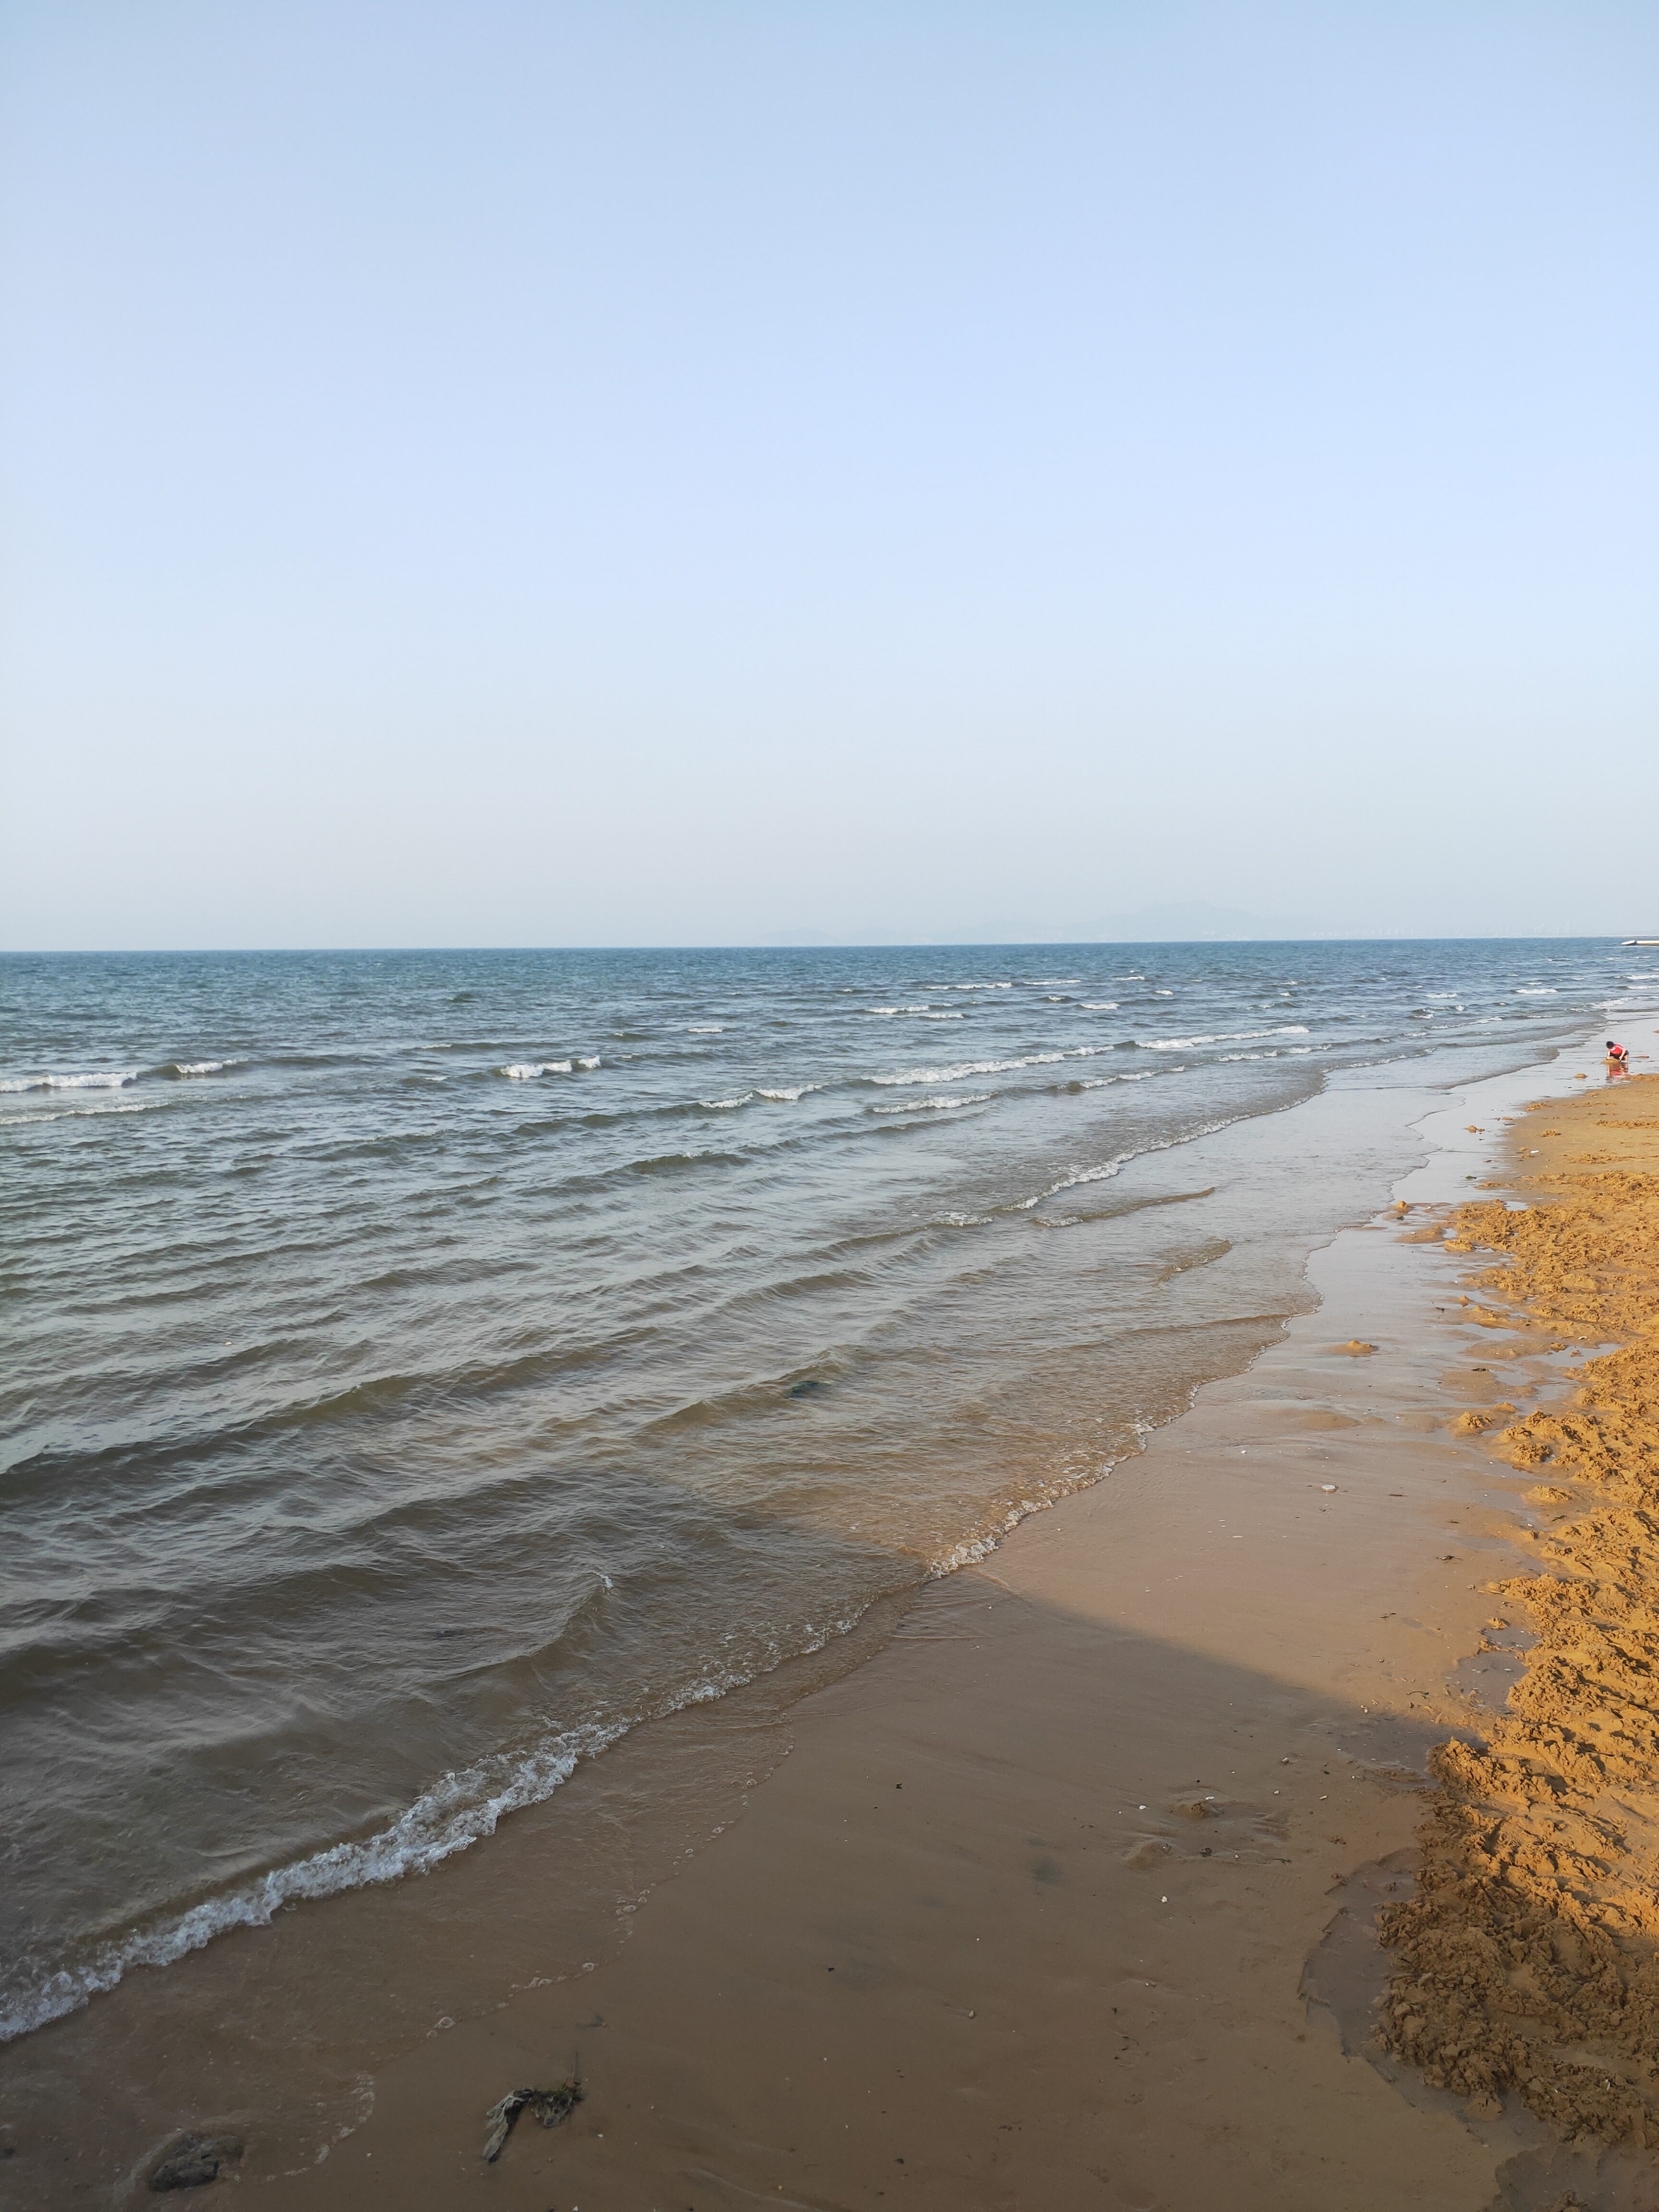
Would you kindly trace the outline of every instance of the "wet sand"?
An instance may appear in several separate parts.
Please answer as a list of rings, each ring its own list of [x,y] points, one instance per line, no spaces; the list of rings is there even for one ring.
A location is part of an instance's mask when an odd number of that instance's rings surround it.
[[[1513,1468],[1462,1414],[1498,1396],[1565,1401],[1572,1362],[1542,1334],[1494,1332],[1462,1300],[1470,1259],[1387,1218],[1338,1237],[1311,1265],[1322,1302],[1242,1376],[1217,1384],[1109,1480],[1021,1527],[988,1564],[931,1587],[870,1662],[793,1708],[791,1752],[722,1835],[649,1895],[617,1955],[482,2021],[442,2028],[375,2076],[371,2113],[312,2172],[266,2185],[272,2205],[565,2208],[933,2205],[1272,2209],[1553,2204],[1595,2163],[1528,2113],[1430,2082],[1378,2045],[1376,2009],[1389,1968],[1372,1928],[1377,1907],[1409,1899],[1433,1745],[1489,1735],[1521,1661],[1485,1626],[1540,1513],[1531,1473]],[[1483,1117],[1407,1188],[1420,1206],[1491,1176],[1498,1112],[1537,1091],[1537,1075],[1482,1086]],[[482,2163],[484,2111],[507,2089],[580,2075],[586,2101],[554,2132],[522,2120],[496,2165]]]
[[[1435,1159],[1404,1187],[1412,1211],[1339,1236],[1310,1267],[1322,1304],[1103,1482],[1021,1526],[988,1562],[928,1587],[868,1660],[790,1705],[786,1685],[757,1690],[609,1757],[495,1840],[488,1865],[495,1924],[451,1923],[453,2002],[405,2053],[358,2073],[323,2160],[295,2172],[252,2109],[215,2100],[211,2029],[187,2020],[200,2092],[175,2123],[246,2143],[226,2169],[274,2208],[496,2206],[538,2212],[784,2204],[1310,2211],[1559,2206],[1566,2190],[1610,2207],[1632,2176],[1525,2107],[1378,2040],[1379,2007],[1404,1955],[1377,1942],[1377,1909],[1412,1904],[1420,1826],[1446,1823],[1429,1757],[1450,1732],[1486,1742],[1525,1662],[1523,1634],[1486,1626],[1554,1507],[1471,1410],[1566,1407],[1582,1366],[1559,1330],[1492,1328],[1464,1285],[1477,1260],[1441,1237],[1447,1203],[1500,1169],[1498,1118],[1546,1087],[1537,1072],[1486,1084],[1434,1121]],[[493,2011],[468,2005],[521,1900],[527,1960],[564,1892],[574,1913],[614,1881],[560,1851],[594,1793],[616,1792],[618,1849],[637,1851],[638,1892],[586,1971],[540,1977]],[[118,2177],[80,2160],[19,2141],[38,2202],[139,2199],[155,2142]],[[304,1975],[322,1966],[330,1917],[319,1911],[223,1946],[227,1973]],[[507,2090],[575,2076],[585,2101],[555,2130],[522,2117],[496,2164],[483,2162],[486,2111]],[[685,1761],[679,1817],[641,1847],[626,1819],[629,1759]],[[395,1894],[356,1913],[361,1972],[397,1980]],[[140,2068],[116,1994],[99,2015],[112,2063]],[[1558,1125],[1612,1112],[1600,1073]],[[318,2058],[271,2051],[273,2074]]]

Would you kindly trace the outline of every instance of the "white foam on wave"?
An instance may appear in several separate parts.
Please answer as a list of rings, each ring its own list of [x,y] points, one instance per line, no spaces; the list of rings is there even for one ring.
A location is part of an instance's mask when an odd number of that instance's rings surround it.
[[[630,1718],[550,1732],[528,1751],[498,1753],[447,1774],[386,1826],[359,1842],[341,1843],[235,1887],[149,1929],[136,1929],[100,1944],[88,1960],[50,1975],[28,1994],[0,2007],[0,2045],[84,2008],[93,1997],[114,1987],[134,1966],[167,1966],[236,1928],[266,1926],[283,1907],[422,1874],[494,1833],[503,1816],[547,1800],[583,1760],[597,1756],[642,1721],[717,1699],[791,1656],[813,1654],[854,1629],[866,1607],[856,1604],[852,1611],[807,1628],[799,1646],[773,1650],[757,1667],[714,1668]]]
[[[160,1073],[180,1079],[202,1077],[244,1064],[239,1058],[228,1060],[211,1060],[197,1062],[170,1062],[164,1065]]]
[[[568,1778],[581,1758],[591,1757],[627,1731],[625,1723],[558,1733],[516,1760],[504,1757],[450,1773],[384,1829],[359,1842],[339,1844],[209,1899],[154,1929],[134,1931],[103,1944],[87,1962],[55,1973],[30,1995],[0,2011],[0,2042],[10,2040],[84,2007],[92,1996],[114,1987],[134,1966],[168,1966],[234,1928],[264,1926],[287,1904],[329,1897],[353,1888],[387,1884],[431,1868],[493,1833],[503,1814],[543,1801]]]
[[[0,1079],[0,1092],[17,1092],[119,1088],[137,1080],[138,1069],[64,1074],[48,1073],[15,1079]]]
[[[1104,1002],[1080,1002],[1085,1011],[1117,1011],[1119,1003],[1112,1000]]]
[[[878,1006],[866,1010],[870,1015],[882,1017],[891,1017],[902,1015],[921,1015],[930,1011],[927,1004],[906,1006]]]
[[[959,1012],[951,1011],[923,1010],[918,1018],[938,1021],[957,1021],[964,1019],[965,1016]]]
[[[514,1063],[500,1066],[494,1071],[496,1074],[513,1080],[528,1080],[550,1073],[571,1073],[577,1064],[586,1066],[598,1066],[598,1060],[586,1060],[577,1063],[569,1059],[537,1063]]]
[[[713,1035],[724,1034],[726,1024],[686,1024],[686,1033],[696,1035]]]
[[[1097,1056],[1109,1047],[1084,1047],[1036,1054],[1000,1060],[957,1064],[945,1068],[919,1068],[868,1079],[881,1086],[906,1086],[957,1081],[972,1077],[1015,1071],[1030,1066],[1057,1064],[1070,1059]]]
[[[1005,1508],[1001,1515],[987,1528],[934,1555],[928,1565],[927,1579],[939,1579],[980,1561],[999,1549],[1005,1536],[1026,1518],[1049,1509],[1065,1496],[1109,1476],[1127,1453],[1109,1457],[1079,1477],[1054,1482]],[[1130,1425],[1133,1433],[1142,1444],[1158,1424],[1139,1416]]]
[[[756,1094],[750,1091],[737,1097],[725,1099],[704,1100],[698,1102],[702,1107],[710,1110],[731,1110],[744,1105]]]
[[[885,1115],[929,1111],[946,1111],[989,1102],[994,1093],[974,1093],[959,1096],[937,1096],[887,1105],[872,1106],[867,1110],[873,1114]]]
[[[1526,996],[1558,994],[1556,987],[1517,987],[1516,994]]]
[[[822,1089],[822,1085],[816,1084],[805,1084],[800,1085],[773,1088],[759,1087],[756,1095],[763,1099],[776,1103],[794,1103],[805,1094]]]
[[[1065,978],[1030,979],[1030,988],[1047,988],[1075,985],[1080,982],[1081,978],[1076,976]]]
[[[1307,1025],[1288,1025],[1272,1029],[1245,1032],[1221,1033],[1174,1039],[1136,1041],[1143,1049],[1165,1051],[1194,1048],[1219,1042],[1239,1042],[1255,1041],[1273,1036],[1305,1036],[1310,1034]]]
[[[1073,1169],[1031,1197],[1018,1202],[1014,1211],[1028,1211],[1064,1190],[1115,1178],[1127,1164],[1150,1154],[1176,1148],[1203,1137],[1217,1133],[1232,1126],[1237,1116],[1223,1116],[1192,1128],[1138,1146],[1104,1162]]]
[[[64,1119],[109,1117],[114,1115],[134,1115],[161,1110],[162,1101],[155,1100],[113,1105],[64,1109],[54,1111],[19,1112],[0,1115],[0,1126],[31,1129]]]

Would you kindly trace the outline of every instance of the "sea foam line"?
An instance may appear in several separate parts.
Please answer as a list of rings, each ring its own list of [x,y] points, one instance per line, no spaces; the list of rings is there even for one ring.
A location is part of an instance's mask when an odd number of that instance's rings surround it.
[[[1069,1059],[1096,1056],[1110,1047],[1085,1047],[1037,1054],[1001,1060],[954,1064],[949,1067],[916,1069],[867,1079],[874,1084],[884,1086],[906,1086],[957,1081],[975,1076],[1012,1071],[1036,1066],[1057,1064]]]
[[[961,1096],[938,1096],[915,1102],[904,1102],[894,1104],[872,1106],[867,1110],[875,1115],[886,1115],[913,1113],[924,1110],[945,1111],[987,1103],[994,1095],[989,1093],[973,1093]]]
[[[1252,1041],[1272,1036],[1307,1035],[1310,1032],[1306,1025],[1288,1025],[1277,1028],[1246,1032],[1223,1033],[1174,1039],[1135,1041],[1146,1050],[1174,1050],[1193,1048],[1223,1042],[1231,1042]]]
[[[941,1579],[995,1553],[1010,1533],[1026,1518],[1051,1508],[1064,1498],[1109,1476],[1131,1452],[1119,1452],[1075,1479],[1063,1478],[1043,1486],[1040,1492],[1013,1502],[988,1527],[933,1557],[928,1566],[927,1580]],[[1128,1425],[1140,1446],[1158,1425],[1143,1417],[1135,1417]]]
[[[139,1072],[136,1069],[67,1074],[52,1073],[15,1079],[0,1079],[0,1092],[88,1089],[116,1089],[136,1081]]]
[[[50,1112],[18,1112],[0,1115],[0,1127],[32,1130],[63,1119],[105,1117],[141,1114],[161,1109],[160,1100],[106,1106],[67,1108]]]
[[[1222,1132],[1246,1117],[1236,1115],[1206,1121],[1194,1127],[1135,1147],[1096,1165],[1075,1168],[1031,1197],[1017,1202],[1010,1211],[1026,1212],[1065,1190],[1116,1177],[1125,1166],[1138,1159],[1168,1150],[1176,1149],[1202,1138]]]
[[[574,1055],[568,1059],[536,1063],[510,1063],[496,1067],[495,1073],[510,1079],[525,1080],[551,1073],[570,1073],[577,1070],[592,1070],[601,1066],[600,1057]]]
[[[339,1843],[206,1900],[152,1929],[136,1929],[100,1944],[88,1960],[52,1972],[32,1991],[0,2007],[0,2044],[15,2039],[81,2008],[116,1985],[136,1966],[168,1966],[236,1927],[264,1927],[287,1904],[324,1899],[355,1888],[386,1885],[430,1869],[492,1835],[504,1815],[544,1801],[569,1778],[581,1760],[599,1755],[639,1723],[716,1699],[782,1662],[786,1657],[811,1655],[857,1626],[863,1607],[807,1631],[798,1651],[771,1647],[769,1661],[746,1671],[732,1668],[704,1677],[636,1717],[555,1732],[526,1754],[501,1754],[449,1772],[386,1827],[360,1841]]]
[[[500,1761],[483,1764],[447,1775],[385,1829],[359,1842],[338,1844],[204,1901],[156,1929],[135,1931],[102,1944],[88,1961],[52,1973],[35,1991],[0,2010],[0,2042],[12,2039],[83,2007],[94,1996],[114,1987],[134,1966],[169,1966],[234,1928],[264,1926],[287,1903],[331,1897],[349,1888],[385,1884],[428,1869],[492,1833],[504,1814],[542,1801],[570,1776],[580,1759],[597,1753],[625,1730],[618,1724],[553,1735],[502,1776]]]

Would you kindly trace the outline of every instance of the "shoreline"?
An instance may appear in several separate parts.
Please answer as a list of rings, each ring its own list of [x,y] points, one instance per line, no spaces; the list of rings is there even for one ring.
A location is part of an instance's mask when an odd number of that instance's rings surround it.
[[[1334,1918],[1333,1887],[1412,1850],[1429,1751],[1471,1708],[1441,1686],[1450,1660],[1477,1652],[1487,1581],[1511,1534],[1519,1481],[1493,1482],[1485,1454],[1427,1413],[1448,1355],[1432,1305],[1455,1306],[1462,1261],[1401,1243],[1388,1218],[1339,1234],[1310,1267],[1321,1299],[1240,1375],[1207,1384],[1133,1462],[1016,1529],[992,1559],[924,1590],[882,1652],[793,1711],[793,1747],[726,1835],[653,1896],[623,1954],[572,1989],[543,1990],[493,2021],[456,2026],[378,2081],[374,2118],[311,2176],[276,2186],[275,2203],[555,2206],[922,2203],[1185,2208],[1215,2195],[1247,2208],[1486,2204],[1501,2158],[1452,2111],[1409,2105],[1376,2064],[1346,2050],[1337,2006],[1310,2004],[1302,1975]],[[518,2079],[563,2078],[580,2064],[587,2100],[555,2135],[529,2129],[488,2169],[460,2124]],[[1407,1181],[1443,1205],[1463,1185],[1463,1158],[1445,1153]],[[462,2139],[440,2142],[428,2118],[441,2098]],[[1514,1099],[1540,1089],[1534,1070],[1498,1084]],[[1441,1522],[1465,1522],[1449,1564]]]
[[[822,1687],[769,1679],[680,1730],[690,1776],[675,1846],[658,1850],[611,1954],[573,1982],[520,1988],[509,2006],[446,2015],[410,2052],[379,2068],[320,2166],[259,2181],[270,2203],[453,2205],[486,2188],[507,2204],[866,2203],[906,2191],[916,2202],[1183,2206],[1224,2181],[1242,2205],[1394,2204],[1457,2179],[1471,2209],[1489,2200],[1494,2151],[1450,2111],[1407,2107],[1379,2068],[1344,2051],[1340,2002],[1308,2011],[1300,1972],[1332,1917],[1333,1882],[1411,1848],[1428,1747],[1468,1710],[1436,1688],[1451,1643],[1474,1653],[1487,1601],[1421,1554],[1425,1522],[1453,1498],[1480,1516],[1482,1557],[1511,1540],[1518,1485],[1492,1490],[1490,1455],[1425,1415],[1447,1352],[1427,1319],[1425,1277],[1455,1302],[1446,1259],[1400,1249],[1382,1220],[1340,1233],[1310,1264],[1322,1300],[1239,1374],[1200,1386],[1195,1402],[1107,1477],[1021,1522],[988,1560],[927,1585],[827,1660]],[[497,2166],[481,2164],[482,2112],[508,2088],[580,2068],[587,2101],[553,2135],[522,2122]],[[568,1876],[555,1816],[516,1822],[491,1844],[495,1889]],[[1465,1182],[1445,1150],[1404,1185],[1444,1205]],[[707,1848],[707,1808],[739,1785],[752,1793],[719,1843]],[[1535,1067],[1463,1088],[1519,1099],[1552,1078]],[[1401,1478],[1402,1516],[1382,1478],[1407,1445],[1437,1470]],[[179,2123],[235,2133],[251,2115],[198,2108]],[[393,1930],[390,1899],[368,1901],[371,1933]],[[1343,1801],[1340,1840],[1318,1827],[1334,1794]]]

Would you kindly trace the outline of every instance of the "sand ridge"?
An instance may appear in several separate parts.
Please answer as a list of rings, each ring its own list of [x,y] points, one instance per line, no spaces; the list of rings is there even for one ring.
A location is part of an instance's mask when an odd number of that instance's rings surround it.
[[[1443,1228],[1448,1249],[1498,1255],[1468,1282],[1474,1301],[1460,1316],[1522,1331],[1559,1353],[1613,1342],[1618,1348],[1585,1360],[1571,1401],[1522,1412],[1510,1401],[1464,1413],[1454,1425],[1519,1469],[1548,1474],[1528,1496],[1547,1523],[1529,1534],[1537,1570],[1489,1586],[1500,1602],[1493,1629],[1524,1620],[1536,1641],[1484,1745],[1443,1743],[1431,1759],[1439,1786],[1419,1837],[1424,1857],[1417,1895],[1382,1911],[1377,1929],[1395,1964],[1379,2018],[1384,2047],[1489,2113],[1511,2094],[1567,2139],[1659,2147],[1659,1076],[1637,1076],[1612,1089],[1534,1105],[1510,1129],[1523,1204],[1480,1200],[1458,1207]]]

